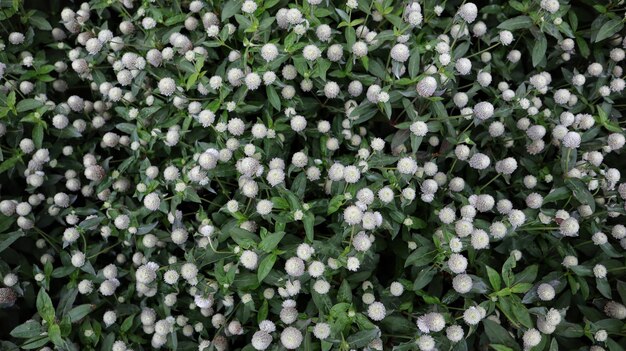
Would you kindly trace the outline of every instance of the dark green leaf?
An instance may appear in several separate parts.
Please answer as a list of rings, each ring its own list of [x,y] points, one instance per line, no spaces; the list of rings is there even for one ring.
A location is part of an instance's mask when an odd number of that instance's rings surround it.
[[[486,334],[491,343],[505,345],[505,346],[513,348],[513,350],[519,350],[519,347],[517,343],[510,335],[507,330],[497,323],[493,321],[485,318],[482,322]]]
[[[44,104],[40,101],[33,99],[26,99],[19,101],[16,106],[16,110],[19,112],[24,112],[32,110],[37,108],[43,105]]]
[[[519,29],[529,28],[534,24],[531,18],[527,16],[516,16],[518,17],[511,18],[499,24],[496,28],[503,29],[513,31]]]
[[[270,254],[264,258],[259,265],[257,273],[258,281],[261,282],[264,280],[271,271],[275,263],[277,258],[276,254]]]
[[[346,341],[347,341],[349,345],[353,348],[362,348],[368,345],[369,343],[380,335],[380,329],[372,329],[370,330],[363,330],[353,334],[348,337]]]
[[[595,211],[595,200],[592,194],[581,180],[572,178],[566,179],[566,185],[572,190],[573,196],[582,204],[591,206],[592,211]]]
[[[623,28],[624,26],[622,19],[612,19],[602,25],[598,31],[596,36],[594,42],[598,42],[608,38],[612,36]]]
[[[30,320],[16,327],[10,332],[11,336],[18,338],[30,338],[38,336],[44,331],[40,323],[34,320]]]
[[[264,251],[269,253],[270,252],[276,248],[284,236],[286,232],[276,232],[278,233],[274,233],[270,234],[263,239],[262,240],[258,247],[260,249]]]
[[[561,186],[561,187],[555,189],[545,196],[543,202],[545,204],[561,200],[566,199],[570,196],[571,192],[569,188],[565,186]]]
[[[55,313],[54,307],[50,298],[45,289],[41,288],[39,291],[36,302],[36,305],[39,315],[50,324],[54,321]]]
[[[341,284],[338,290],[337,296],[337,300],[338,302],[342,302],[351,303],[352,301],[352,291],[350,285],[348,281],[344,279]]]
[[[88,315],[94,309],[94,305],[88,304],[82,304],[84,305],[80,305],[73,308],[69,311],[68,315],[72,323],[74,323],[78,321]]]
[[[535,38],[535,40],[532,52],[532,61],[533,67],[537,67],[545,58],[547,47],[547,41],[545,35],[541,34]]]
[[[492,268],[488,266],[485,266],[489,280],[494,290],[495,291],[499,291],[501,288],[501,280],[500,276],[497,271],[496,271]]]
[[[12,244],[18,239],[23,236],[24,236],[24,232],[20,231],[16,231],[9,233],[0,235],[0,252],[4,251],[7,248]]]
[[[229,0],[229,1],[225,3],[224,7],[222,8],[221,19],[223,21],[224,21],[238,13],[240,9],[242,4],[242,0]]]
[[[281,101],[279,96],[274,87],[270,85],[269,84],[266,88],[266,90],[267,96],[270,103],[277,111],[280,111],[281,107]]]

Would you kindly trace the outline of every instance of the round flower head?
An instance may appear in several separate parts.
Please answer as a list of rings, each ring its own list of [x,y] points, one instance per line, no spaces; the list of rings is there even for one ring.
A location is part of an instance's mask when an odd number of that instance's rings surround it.
[[[175,82],[172,78],[166,77],[167,78],[163,78],[159,81],[158,86],[160,93],[166,96],[171,96],[174,92],[176,90],[176,86]]]
[[[281,343],[285,348],[289,350],[294,350],[301,346],[303,340],[303,336],[301,332],[297,329],[293,327],[286,327],[281,333],[280,337]]]
[[[473,110],[476,117],[481,120],[485,120],[493,116],[494,112],[494,107],[491,103],[487,102],[481,102],[475,105]]]
[[[404,62],[408,60],[410,55],[409,48],[404,44],[399,43],[392,47],[390,54],[393,60],[400,62]]]
[[[468,23],[470,23],[474,22],[477,17],[478,12],[478,8],[477,7],[474,3],[469,2],[464,4],[459,8],[459,9],[458,13],[461,18]]]
[[[437,87],[437,83],[435,79],[431,76],[426,76],[428,77],[425,77],[417,84],[416,89],[419,95],[423,97],[429,97],[433,95]]]

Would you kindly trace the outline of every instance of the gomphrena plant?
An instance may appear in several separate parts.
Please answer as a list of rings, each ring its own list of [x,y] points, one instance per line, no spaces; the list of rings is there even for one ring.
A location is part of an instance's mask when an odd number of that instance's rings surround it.
[[[136,351],[143,350],[395,350],[514,350],[623,350],[626,343],[626,206],[624,108],[625,73],[624,0],[542,0],[441,1],[429,0],[95,0],[84,2],[0,1],[0,340],[0,349]]]

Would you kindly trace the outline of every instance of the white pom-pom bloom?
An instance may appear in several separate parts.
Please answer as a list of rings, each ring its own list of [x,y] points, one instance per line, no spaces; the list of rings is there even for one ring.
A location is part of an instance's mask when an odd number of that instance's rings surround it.
[[[409,157],[404,157],[398,161],[397,166],[398,171],[402,174],[404,174],[408,175],[413,174],[417,171],[417,165],[416,161]]]
[[[417,121],[413,123],[412,123],[409,128],[411,132],[415,135],[419,137],[421,137],[425,136],[428,132],[428,127],[426,123],[421,121]]]
[[[366,56],[368,53],[368,48],[366,43],[362,41],[358,41],[353,44],[352,48],[352,52],[354,56],[358,58]]]
[[[176,89],[176,85],[174,80],[171,78],[167,77],[161,79],[158,84],[159,91],[164,95],[166,96],[170,96],[174,93]]]
[[[301,258],[297,257],[290,257],[285,263],[285,270],[288,275],[294,277],[299,277],[304,274],[305,269],[305,265],[303,260]]]
[[[310,61],[314,61],[318,59],[321,55],[321,50],[316,46],[312,44],[305,46],[302,53],[304,58]]]
[[[257,350],[261,350],[259,351],[266,350],[271,344],[273,339],[271,335],[267,332],[262,330],[254,333],[254,334],[251,341],[252,346]]]
[[[392,59],[399,62],[404,62],[408,60],[410,55],[410,52],[408,47],[404,44],[399,43],[393,46],[390,53]]]
[[[493,116],[494,112],[494,106],[489,102],[480,102],[474,106],[473,112],[474,112],[475,117],[481,120],[485,120],[490,118]]]
[[[243,11],[242,12],[250,14],[255,12],[258,6],[255,1],[251,0],[246,0],[242,5],[241,10]]]
[[[258,259],[258,255],[254,252],[250,250],[247,250],[243,251],[240,257],[240,263],[246,268],[250,270],[253,270],[257,268]]]
[[[506,46],[510,45],[513,41],[514,39],[513,35],[510,31],[506,30],[499,32],[499,39],[502,44],[502,45]]]
[[[553,14],[557,12],[559,10],[560,6],[559,1],[557,0],[541,0],[540,4],[541,8]]]
[[[537,294],[539,298],[543,301],[551,301],[555,296],[555,290],[553,286],[549,284],[545,283],[543,283],[538,286],[537,290]]]
[[[372,302],[368,307],[367,313],[370,319],[374,320],[375,321],[380,321],[384,319],[386,315],[386,310],[384,305],[380,302]]]
[[[469,2],[464,4],[463,4],[459,9],[458,13],[460,17],[468,23],[470,23],[474,22],[477,17],[478,12],[478,8],[477,7],[474,3]]]
[[[580,146],[581,142],[581,137],[579,133],[572,131],[570,131],[563,137],[562,142],[563,146],[569,148],[576,149]]]
[[[428,76],[424,78],[417,84],[416,89],[418,93],[421,97],[429,97],[433,95],[437,87],[437,83],[434,77],[430,76]]]
[[[460,294],[464,294],[469,292],[472,288],[473,286],[473,282],[470,276],[466,274],[459,274],[453,278],[453,286],[454,290]]]
[[[447,263],[448,267],[452,272],[457,274],[465,272],[466,269],[468,264],[467,259],[462,255],[461,254],[453,253],[450,257]]]
[[[465,310],[463,314],[463,320],[469,325],[475,325],[479,323],[484,317],[486,313],[486,312],[482,307],[478,306],[472,306]]]
[[[351,225],[355,225],[360,224],[363,217],[363,212],[357,206],[353,205],[351,205],[345,209],[343,214],[344,216],[344,220],[347,224]]]
[[[143,202],[145,207],[151,211],[157,211],[160,205],[160,198],[158,194],[156,193],[151,193],[147,195],[144,198]]]
[[[286,327],[282,332],[280,337],[281,343],[286,349],[293,350],[297,349],[301,345],[303,340],[303,336],[301,332],[297,329],[293,327]]]
[[[279,53],[278,48],[273,44],[270,43],[263,45],[261,49],[261,55],[263,59],[267,62],[270,62],[277,58],[277,57]]]
[[[522,337],[524,346],[525,348],[529,349],[536,346],[541,342],[541,338],[542,338],[541,334],[537,329],[533,328],[528,330],[527,330]]]
[[[563,220],[559,226],[561,234],[564,236],[569,237],[578,236],[578,232],[580,227],[577,219],[572,217]]]

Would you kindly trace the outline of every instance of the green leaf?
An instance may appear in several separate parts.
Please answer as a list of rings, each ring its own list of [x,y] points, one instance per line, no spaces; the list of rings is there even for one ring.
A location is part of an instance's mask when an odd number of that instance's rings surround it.
[[[12,109],[15,107],[16,99],[16,95],[15,90],[12,90],[7,97],[6,103],[8,107]]]
[[[545,35],[541,34],[536,37],[532,52],[532,61],[533,67],[536,67],[544,60],[547,48],[547,41]]]
[[[259,245],[258,248],[264,251],[269,253],[270,252],[276,248],[286,233],[281,231],[281,232],[272,233],[264,238]]]
[[[171,26],[178,23],[182,22],[187,18],[187,14],[177,14],[179,15],[175,15],[168,18],[164,23],[165,26]]]
[[[513,314],[520,323],[527,328],[532,328],[533,324],[529,313],[527,307],[523,306],[519,298],[517,295],[513,295],[505,298],[510,298],[511,302],[512,310]]]
[[[514,350],[519,350],[519,347],[517,343],[510,335],[507,330],[497,323],[491,320],[487,319],[483,319],[482,323],[484,327],[486,335],[490,341],[495,344],[499,344],[504,345],[510,347]]]
[[[510,290],[513,293],[525,293],[533,287],[533,284],[529,283],[518,283],[511,287]]]
[[[129,331],[133,324],[135,314],[132,314],[126,318],[125,319],[120,327],[120,331],[123,333]]]
[[[424,269],[417,275],[417,276],[413,284],[413,290],[419,290],[423,288],[429,284],[437,273],[437,270],[432,267],[428,267]]]
[[[277,255],[272,253],[267,256],[263,259],[259,265],[257,273],[257,275],[259,283],[261,283],[266,276],[270,273],[277,259]]]
[[[596,286],[598,290],[602,295],[608,299],[612,299],[612,297],[611,288],[609,284],[608,279],[604,278],[596,278]]]
[[[337,300],[338,302],[342,302],[351,303],[352,301],[352,290],[349,283],[347,279],[344,279],[341,284],[338,290],[337,296]]]
[[[515,282],[516,284],[525,283],[533,283],[537,276],[538,272],[538,265],[535,264],[527,267],[521,272],[517,273],[515,276]]]
[[[315,218],[313,214],[309,212],[307,212],[302,219],[304,226],[306,237],[309,242],[312,242],[314,239],[314,224]]]
[[[408,69],[409,75],[412,78],[416,78],[420,71],[420,56],[419,49],[420,48],[416,47],[410,51],[410,57],[408,65]]]
[[[115,339],[115,334],[109,332],[102,342],[100,350],[103,351],[107,351],[112,350],[113,343],[115,342],[116,338]]]
[[[226,3],[222,9],[221,18],[222,22],[238,13],[240,9],[242,4],[242,0],[231,0],[227,2]]]
[[[280,98],[274,87],[270,85],[269,84],[266,88],[266,90],[267,96],[270,103],[277,111],[280,111],[281,107],[281,103]]]
[[[241,246],[247,248],[255,245],[258,240],[259,242],[259,238],[257,235],[246,230],[238,227],[232,227],[229,231],[230,237]]]
[[[20,231],[17,231],[9,233],[1,235],[0,236],[0,252],[4,251],[7,248],[16,241],[16,240],[25,235],[24,232]]]
[[[598,31],[596,36],[594,40],[596,43],[612,36],[619,31],[623,29],[624,25],[623,21],[620,19],[612,19],[602,25]]]
[[[589,205],[594,212],[595,210],[595,200],[593,196],[582,181],[578,179],[568,178],[566,180],[566,184],[572,191],[574,197],[582,204]]]
[[[269,310],[268,300],[264,300],[261,306],[258,311],[257,316],[257,323],[261,323],[261,321],[265,320],[267,317]]]
[[[44,337],[37,336],[39,337],[34,337],[28,340],[23,344],[22,343],[21,348],[27,350],[36,349],[40,348],[50,342],[50,338],[47,336],[42,336]]]
[[[42,287],[39,291],[36,302],[36,305],[39,315],[51,325],[54,320],[55,316],[55,312],[54,307],[50,298],[48,294]]]
[[[35,27],[40,30],[48,31],[52,30],[52,26],[51,25],[45,18],[37,16],[33,16],[28,19],[29,23]]]
[[[428,264],[432,262],[432,261],[436,255],[436,251],[435,251],[428,247],[420,247],[408,256],[405,262],[404,267],[413,266],[420,267]]]
[[[43,103],[37,100],[33,99],[26,99],[22,100],[17,103],[16,110],[19,112],[24,112],[32,110],[37,108],[43,105]]]
[[[380,329],[372,329],[370,330],[363,330],[353,334],[349,336],[346,340],[352,348],[362,348],[368,345],[371,341],[380,336]]]
[[[191,88],[196,82],[200,74],[198,73],[200,72],[196,72],[192,74],[191,74],[187,80],[186,85],[186,90],[192,89]]]
[[[53,343],[57,346],[61,346],[63,344],[63,340],[61,336],[61,330],[59,325],[55,323],[53,325],[52,323],[48,329],[48,336]]]
[[[543,203],[545,204],[558,201],[561,200],[566,199],[570,196],[571,192],[571,191],[568,187],[564,186],[557,188],[550,192],[549,194],[544,197]]]
[[[341,194],[334,196],[329,202],[329,204],[327,210],[327,215],[329,215],[337,211],[342,205],[344,203],[345,197],[343,194]]]
[[[527,16],[516,16],[518,17],[511,18],[501,23],[496,27],[499,29],[503,29],[513,31],[519,29],[529,28],[534,24],[531,18]]]
[[[513,351],[513,349],[504,345],[498,344],[490,344],[489,346],[495,350],[498,351]]]
[[[30,338],[38,336],[44,331],[40,323],[34,320],[30,320],[16,327],[10,332],[11,336],[18,338]]]
[[[560,160],[561,166],[563,173],[566,173],[573,169],[576,163],[577,157],[577,149],[573,149],[564,147],[561,150],[561,156]]]
[[[73,308],[69,311],[68,315],[72,323],[74,323],[80,320],[86,316],[91,312],[94,310],[94,305],[88,304],[82,304],[84,305],[80,305]]]
[[[33,127],[32,136],[35,147],[38,149],[42,148],[43,139],[44,135],[44,130],[43,123],[38,123]]]
[[[583,37],[579,36],[576,36],[576,43],[579,48],[580,53],[584,58],[588,58],[590,54],[590,50],[588,45],[586,41]]]
[[[556,339],[552,339],[550,346],[548,351],[557,351],[559,350],[558,343]]]
[[[513,284],[515,276],[513,272],[513,267],[514,269],[516,265],[516,261],[512,254],[505,262],[503,265],[501,273],[502,277],[502,279],[507,287],[509,287]]]
[[[136,124],[128,123],[118,123],[116,126],[117,129],[123,132],[129,134],[133,134],[136,130],[137,132],[137,128]]]
[[[0,174],[4,173],[10,169],[14,168],[14,167],[20,159],[21,161],[21,156],[18,154],[4,161],[0,164]]]
[[[499,291],[501,288],[501,280],[500,276],[497,271],[496,271],[492,268],[488,266],[485,266],[489,280],[494,290],[495,291]]]

